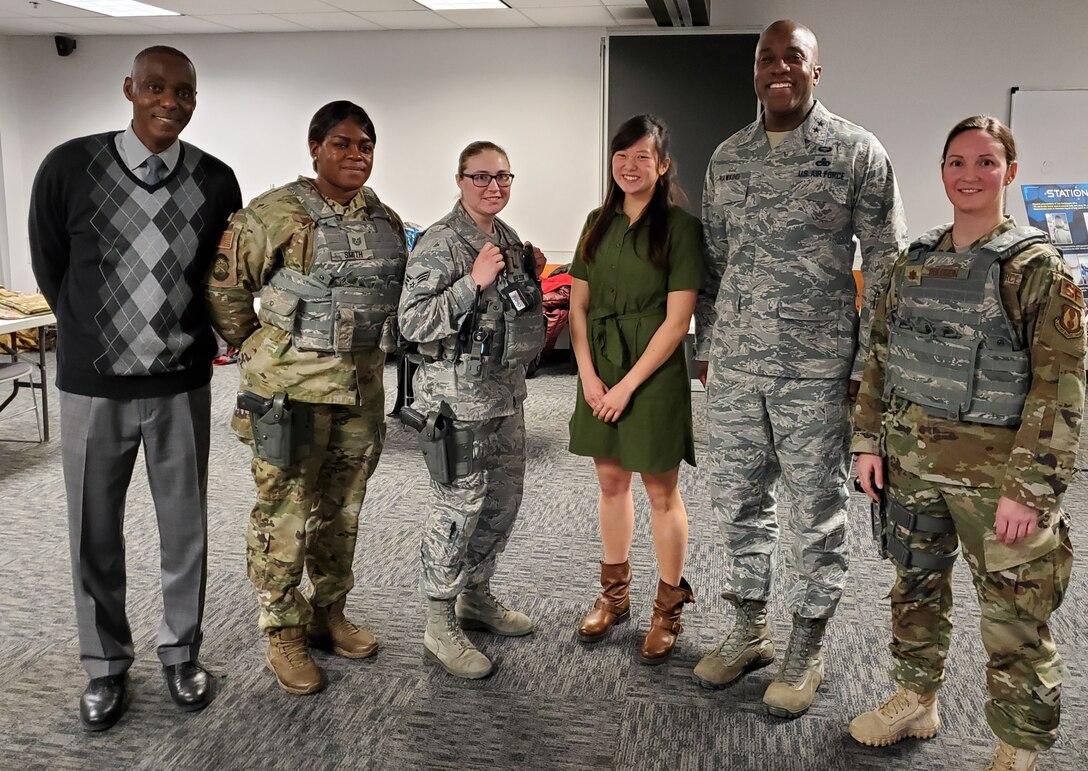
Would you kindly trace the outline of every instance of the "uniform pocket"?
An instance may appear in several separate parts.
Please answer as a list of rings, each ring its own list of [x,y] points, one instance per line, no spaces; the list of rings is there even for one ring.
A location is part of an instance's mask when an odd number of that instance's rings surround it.
[[[779,304],[778,311],[780,322],[780,337],[784,343],[830,357],[839,355],[840,328],[842,324],[842,302],[837,299],[807,299],[783,301]]]

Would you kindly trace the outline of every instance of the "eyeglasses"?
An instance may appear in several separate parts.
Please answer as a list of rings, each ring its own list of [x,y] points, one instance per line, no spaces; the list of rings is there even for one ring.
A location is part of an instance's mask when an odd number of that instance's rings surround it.
[[[500,188],[505,188],[510,186],[514,178],[514,174],[503,172],[494,175],[480,172],[482,173],[462,174],[460,176],[471,180],[474,186],[478,188],[485,188],[489,186],[493,179]]]

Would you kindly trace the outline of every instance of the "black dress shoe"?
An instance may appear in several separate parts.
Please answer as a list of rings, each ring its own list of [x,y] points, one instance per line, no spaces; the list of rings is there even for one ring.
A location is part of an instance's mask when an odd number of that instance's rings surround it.
[[[82,728],[86,731],[103,731],[112,727],[122,716],[127,706],[127,674],[122,674],[91,679],[81,696],[79,710]]]
[[[183,711],[195,711],[203,709],[211,701],[213,677],[195,661],[191,661],[173,665],[164,665],[163,671],[170,695],[175,704]]]

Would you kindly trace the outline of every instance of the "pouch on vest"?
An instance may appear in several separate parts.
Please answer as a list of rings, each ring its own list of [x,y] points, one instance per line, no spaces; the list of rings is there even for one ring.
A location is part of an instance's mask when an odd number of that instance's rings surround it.
[[[332,348],[335,353],[347,353],[365,348],[377,347],[381,339],[383,327],[390,314],[382,310],[375,310],[365,304],[372,295],[372,290],[349,287],[338,287],[331,290],[333,311],[332,326]]]

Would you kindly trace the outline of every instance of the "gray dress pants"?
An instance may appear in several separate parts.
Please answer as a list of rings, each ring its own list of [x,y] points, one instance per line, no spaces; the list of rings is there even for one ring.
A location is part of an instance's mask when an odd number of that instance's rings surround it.
[[[206,578],[206,548],[207,476],[210,424],[210,385],[192,391],[166,397],[115,399],[60,392],[63,471],[68,501],[70,548],[81,661],[90,678],[125,673],[134,659],[132,636],[126,613],[126,577],[123,527],[126,495],[141,442],[158,523],[164,616],[157,640],[159,657],[164,666],[197,659],[200,642]]]

